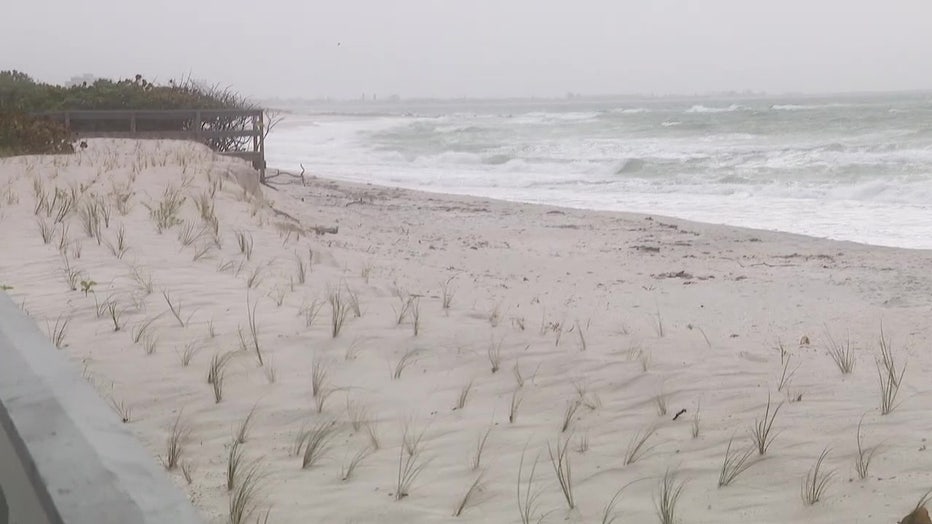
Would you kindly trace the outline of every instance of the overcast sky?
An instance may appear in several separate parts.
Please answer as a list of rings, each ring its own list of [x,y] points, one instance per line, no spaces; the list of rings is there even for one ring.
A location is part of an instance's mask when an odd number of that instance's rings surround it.
[[[44,81],[64,82],[74,75],[131,76],[137,73],[163,81],[190,73],[196,78],[230,86],[255,97],[357,97],[363,93],[410,96],[560,96],[569,91],[587,94],[627,93],[688,94],[727,90],[801,91],[806,92],[920,89],[932,89],[932,0],[250,0],[6,0],[0,8],[0,69],[20,69]]]

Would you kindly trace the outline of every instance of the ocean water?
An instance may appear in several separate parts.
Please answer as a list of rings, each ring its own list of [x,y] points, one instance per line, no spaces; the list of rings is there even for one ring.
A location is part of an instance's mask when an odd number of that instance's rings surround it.
[[[464,194],[588,209],[642,212],[713,223],[768,229],[887,246],[932,249],[932,93],[861,96],[735,99],[626,99],[382,102],[289,105],[286,118],[266,140],[269,167],[292,170],[303,164],[309,173],[325,177],[438,192]]]

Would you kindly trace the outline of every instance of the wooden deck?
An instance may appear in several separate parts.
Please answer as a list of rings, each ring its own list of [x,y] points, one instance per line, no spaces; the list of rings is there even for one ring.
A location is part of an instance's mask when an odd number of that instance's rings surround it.
[[[37,115],[62,122],[78,138],[112,138],[192,140],[208,145],[219,154],[243,159],[252,163],[253,167],[263,173],[266,166],[264,155],[264,115],[261,109],[240,110],[236,109],[204,110],[83,110],[37,113]]]

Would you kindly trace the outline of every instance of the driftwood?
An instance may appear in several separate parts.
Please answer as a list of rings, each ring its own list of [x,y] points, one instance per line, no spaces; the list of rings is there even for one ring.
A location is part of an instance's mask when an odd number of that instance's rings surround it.
[[[275,170],[275,174],[266,174],[262,176],[262,183],[269,187],[273,187],[269,184],[275,179],[283,175],[297,179],[300,179],[302,186],[306,186],[305,169],[302,163],[301,166],[301,173],[295,174],[277,169]]]
[[[308,231],[312,231],[318,235],[331,234],[338,234],[339,226],[311,226],[305,229]],[[294,224],[294,227],[298,227],[300,230],[301,224],[299,220],[291,215],[272,206],[269,207],[273,213],[290,221]]]

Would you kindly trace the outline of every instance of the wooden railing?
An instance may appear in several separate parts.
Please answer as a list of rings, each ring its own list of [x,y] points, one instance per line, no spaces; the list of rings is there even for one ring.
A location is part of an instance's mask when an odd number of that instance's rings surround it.
[[[191,140],[206,144],[222,155],[232,156],[250,161],[255,168],[261,171],[265,170],[264,146],[263,111],[259,109],[225,109],[217,110],[81,110],[40,113],[36,115],[62,122],[77,138],[118,138]]]

